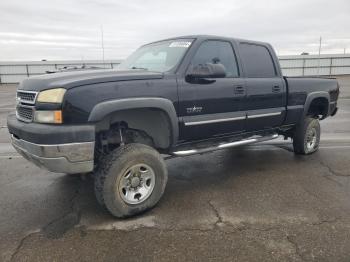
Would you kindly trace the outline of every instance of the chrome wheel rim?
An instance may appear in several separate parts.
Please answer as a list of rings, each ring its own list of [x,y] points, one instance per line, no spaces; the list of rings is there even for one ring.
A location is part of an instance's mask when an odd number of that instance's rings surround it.
[[[307,134],[306,141],[306,146],[308,150],[309,151],[313,150],[315,147],[317,140],[317,132],[315,128],[313,128],[309,130]]]
[[[119,193],[124,202],[128,204],[139,204],[143,202],[148,199],[153,191],[155,184],[155,173],[151,167],[145,164],[137,164],[128,168],[119,181],[118,190]]]

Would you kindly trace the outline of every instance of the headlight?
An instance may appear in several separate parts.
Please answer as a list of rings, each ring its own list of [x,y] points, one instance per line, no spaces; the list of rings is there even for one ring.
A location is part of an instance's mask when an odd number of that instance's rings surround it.
[[[34,121],[40,123],[50,123],[61,124],[62,122],[62,111],[60,110],[57,110],[53,111],[35,111],[34,117]]]
[[[66,91],[66,89],[62,88],[55,88],[57,89],[53,89],[42,91],[40,92],[37,99],[38,102],[51,103],[62,103],[64,95]]]

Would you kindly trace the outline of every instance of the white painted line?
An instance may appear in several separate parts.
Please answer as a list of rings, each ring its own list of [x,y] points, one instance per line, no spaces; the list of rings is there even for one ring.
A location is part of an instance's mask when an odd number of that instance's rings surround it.
[[[15,158],[22,158],[22,156],[16,155],[12,156],[0,156],[0,159],[4,159]]]
[[[350,146],[321,146],[318,148],[325,149],[339,149],[346,148],[350,148]]]

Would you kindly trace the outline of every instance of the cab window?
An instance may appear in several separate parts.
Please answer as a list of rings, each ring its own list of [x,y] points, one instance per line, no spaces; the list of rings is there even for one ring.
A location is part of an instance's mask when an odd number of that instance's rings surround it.
[[[210,40],[204,42],[201,44],[192,60],[192,65],[194,66],[203,65],[207,63],[221,63],[225,67],[226,71],[226,77],[238,77],[239,75],[236,57],[231,44],[229,42],[223,41]]]
[[[246,76],[252,78],[269,78],[274,77],[277,75],[273,60],[271,55],[269,51],[265,46],[247,43],[240,43],[240,55],[244,68]]]

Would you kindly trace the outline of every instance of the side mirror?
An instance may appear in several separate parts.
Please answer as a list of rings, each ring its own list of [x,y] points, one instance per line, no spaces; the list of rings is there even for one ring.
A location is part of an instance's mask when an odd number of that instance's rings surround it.
[[[207,64],[202,64],[194,66],[190,69],[187,75],[192,78],[222,78],[226,77],[226,71],[225,66],[219,63],[205,63]]]

